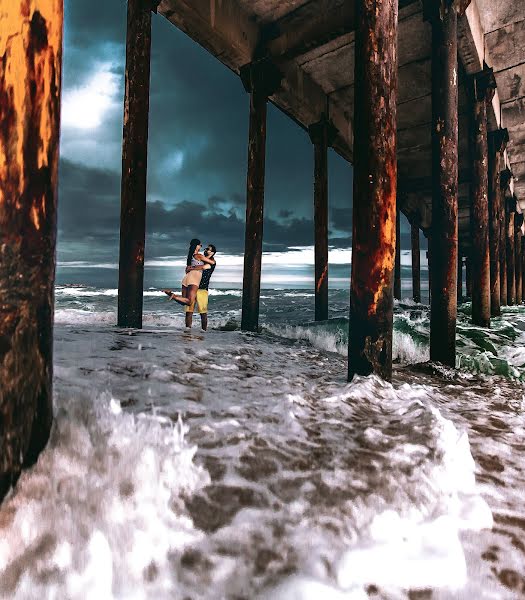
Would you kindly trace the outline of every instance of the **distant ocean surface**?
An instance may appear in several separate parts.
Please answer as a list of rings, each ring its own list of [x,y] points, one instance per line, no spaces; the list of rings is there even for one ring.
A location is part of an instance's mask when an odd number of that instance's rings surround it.
[[[394,380],[390,385],[372,376],[346,383],[349,289],[330,289],[330,320],[314,324],[314,296],[308,287],[261,290],[261,334],[240,333],[241,290],[212,288],[210,295],[210,331],[203,333],[196,313],[193,330],[185,330],[183,310],[158,289],[175,283],[146,278],[143,330],[124,330],[116,327],[117,293],[113,277],[92,276],[84,270],[57,283],[55,319],[55,423],[50,443],[35,468],[23,474],[16,490],[0,508],[0,593],[7,598],[124,598],[333,600],[373,598],[426,599],[519,598],[525,595],[525,512],[522,496],[525,485],[525,307],[506,308],[488,331],[470,325],[470,303],[459,307],[457,370],[429,364],[429,307],[406,300],[396,304],[394,326]]]

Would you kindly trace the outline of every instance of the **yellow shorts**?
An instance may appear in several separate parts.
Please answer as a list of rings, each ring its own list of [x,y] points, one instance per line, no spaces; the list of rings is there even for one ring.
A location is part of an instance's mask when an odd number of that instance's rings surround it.
[[[208,310],[208,290],[198,289],[196,297],[196,302],[198,306],[198,310],[199,314],[207,314]],[[195,300],[192,304],[185,307],[185,312],[194,312],[195,304]]]

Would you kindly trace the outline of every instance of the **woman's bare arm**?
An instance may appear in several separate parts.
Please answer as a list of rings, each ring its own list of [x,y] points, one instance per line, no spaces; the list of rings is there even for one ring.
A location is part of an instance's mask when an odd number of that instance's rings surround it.
[[[210,259],[201,254],[197,254],[193,257],[197,260],[199,260],[206,263],[210,265],[214,265],[216,264],[214,259]]]

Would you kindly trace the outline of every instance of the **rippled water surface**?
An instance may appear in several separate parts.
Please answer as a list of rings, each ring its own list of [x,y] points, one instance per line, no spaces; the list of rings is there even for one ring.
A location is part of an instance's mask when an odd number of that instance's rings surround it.
[[[128,331],[115,328],[116,291],[76,286],[58,288],[55,337],[55,422],[51,442],[36,466],[21,477],[17,489],[0,508],[0,592],[7,598],[281,598],[285,599],[400,598],[516,598],[525,596],[525,511],[523,507],[525,432],[524,427],[525,309],[509,307],[488,332],[469,325],[469,304],[462,306],[458,326],[458,369],[428,365],[428,309],[408,302],[396,306],[394,344],[395,366],[392,386],[370,376],[346,384],[347,292],[331,290],[331,320],[313,324],[313,294],[303,290],[263,290],[261,301],[262,332],[257,335],[238,332],[240,292],[217,289],[210,298],[210,331],[184,330],[182,310],[153,289],[146,293],[144,330]]]

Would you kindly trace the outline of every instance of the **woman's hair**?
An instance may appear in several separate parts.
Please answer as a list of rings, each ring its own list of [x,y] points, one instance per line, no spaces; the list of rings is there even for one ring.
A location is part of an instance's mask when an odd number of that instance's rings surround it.
[[[209,244],[208,247],[211,248],[212,251],[215,255],[216,251],[216,247],[212,244]]]
[[[195,250],[198,245],[202,245],[199,239],[193,238],[190,242],[190,244],[187,259],[187,266],[191,266],[191,261],[193,257]]]

